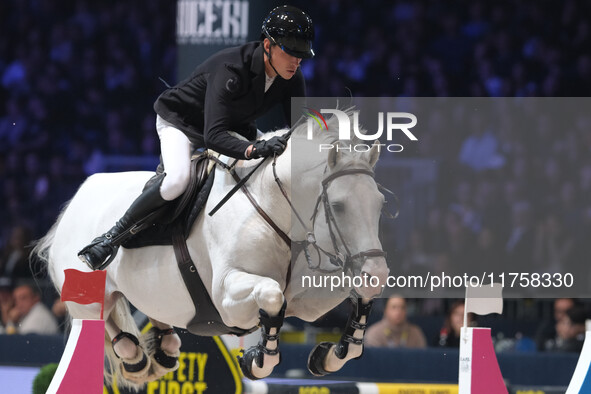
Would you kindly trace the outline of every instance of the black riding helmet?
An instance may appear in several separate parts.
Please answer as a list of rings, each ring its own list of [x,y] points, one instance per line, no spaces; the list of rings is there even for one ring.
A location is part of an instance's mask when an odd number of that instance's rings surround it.
[[[275,8],[270,12],[263,22],[261,34],[261,39],[268,38],[272,43],[277,45],[288,54],[298,58],[311,58],[315,55],[311,45],[314,38],[314,27],[311,19],[306,13],[295,7],[287,5],[283,5]]]

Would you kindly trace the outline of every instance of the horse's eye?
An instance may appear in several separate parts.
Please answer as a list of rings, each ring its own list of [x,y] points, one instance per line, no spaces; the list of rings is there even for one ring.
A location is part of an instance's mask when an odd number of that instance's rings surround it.
[[[334,213],[340,213],[344,212],[345,208],[344,203],[340,202],[335,202],[331,203],[331,209],[332,209]]]

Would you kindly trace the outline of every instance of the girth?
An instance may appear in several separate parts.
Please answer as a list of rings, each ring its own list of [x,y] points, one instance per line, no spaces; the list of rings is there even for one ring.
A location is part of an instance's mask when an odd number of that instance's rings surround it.
[[[180,228],[173,232],[173,248],[180,272],[194,304],[196,312],[196,314],[187,325],[187,330],[193,334],[204,336],[213,336],[227,334],[232,334],[240,336],[253,332],[258,328],[256,326],[248,330],[237,327],[229,327],[225,325],[218,311],[214,305],[198,272],[190,256],[185,239]]]

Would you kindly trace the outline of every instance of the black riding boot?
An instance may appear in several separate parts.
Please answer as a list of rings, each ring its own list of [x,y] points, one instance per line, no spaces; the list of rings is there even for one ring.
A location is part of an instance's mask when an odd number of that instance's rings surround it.
[[[162,198],[160,194],[160,186],[164,177],[162,175],[159,180],[147,185],[141,194],[140,194],[121,218],[108,232],[96,238],[87,246],[78,253],[78,257],[93,270],[103,270],[111,263],[115,256],[120,245],[128,239],[151,223],[150,220],[154,218],[151,214],[164,205],[167,201]]]

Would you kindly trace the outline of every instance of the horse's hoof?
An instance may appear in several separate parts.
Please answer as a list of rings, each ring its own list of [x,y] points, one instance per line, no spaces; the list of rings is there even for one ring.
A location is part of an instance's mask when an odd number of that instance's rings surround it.
[[[138,347],[138,354],[135,359],[127,360],[122,360],[121,369],[121,374],[125,379],[137,384],[143,384],[147,382],[147,378],[149,371],[151,367],[151,361],[140,347]]]
[[[257,346],[253,346],[243,352],[243,356],[238,356],[238,362],[244,376],[251,380],[255,380],[262,379],[255,376],[252,372],[252,365],[253,359],[258,367],[262,369],[264,355],[263,351]]]
[[[178,362],[178,358],[180,354],[178,351],[176,354],[170,354],[162,349],[158,349],[152,356],[153,360],[159,365],[167,369],[174,370],[178,367],[179,363]]]
[[[330,342],[323,342],[315,346],[315,347],[311,352],[308,359],[308,369],[313,375],[318,376],[324,376],[330,373],[332,373],[324,369],[324,361],[327,357],[328,353],[334,344]]]
[[[149,356],[151,363],[151,367],[146,379],[150,381],[156,380],[170,372],[178,369],[179,365],[178,359],[180,355],[180,339],[172,328],[166,329],[160,329],[156,327],[152,327],[148,332],[142,335],[141,340],[146,352]],[[165,337],[169,339],[174,337],[173,344],[166,349],[162,348],[162,343]]]
[[[158,349],[155,353],[151,355],[151,368],[150,372],[147,377],[147,380],[150,381],[156,380],[162,377],[168,373],[177,370],[179,366],[178,358],[180,353],[172,355],[162,349]]]

